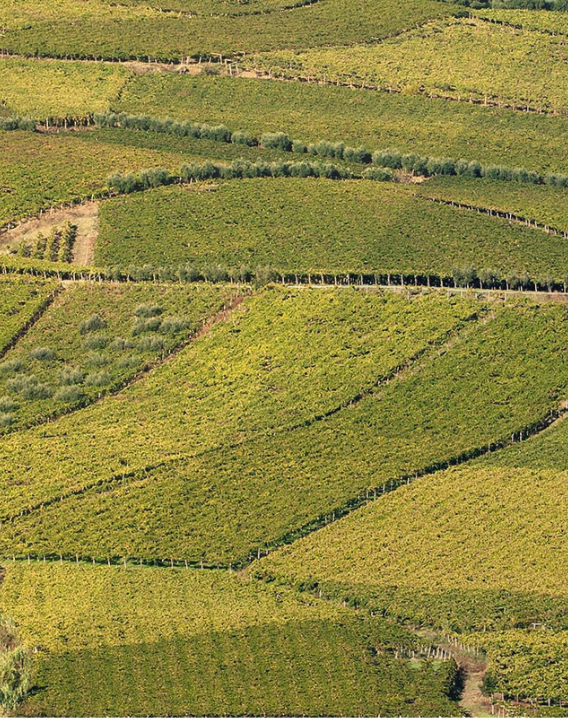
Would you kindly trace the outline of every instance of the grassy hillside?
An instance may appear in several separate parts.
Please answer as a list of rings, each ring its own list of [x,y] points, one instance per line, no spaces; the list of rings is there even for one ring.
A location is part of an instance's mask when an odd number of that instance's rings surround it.
[[[484,309],[467,299],[447,300],[440,296],[418,298],[416,302],[397,297],[345,291],[342,295],[314,290],[310,292],[272,290],[244,302],[231,317],[123,393],[42,428],[15,434],[2,439],[2,452],[10,467],[2,513],[14,513],[17,506],[31,506],[61,494],[151,466],[162,466],[179,457],[189,457],[261,435],[301,425],[348,403],[361,392],[372,388],[412,358]],[[29,440],[43,444],[48,438],[49,452],[41,450],[42,468],[34,456],[31,474],[21,463],[29,452]],[[24,485],[11,479],[26,475]]]
[[[33,60],[11,59],[4,58],[0,63],[0,99],[10,114],[30,116],[43,120],[51,116],[74,116],[107,111],[111,101],[115,99],[130,74],[124,69],[116,66],[61,62],[41,62]],[[39,95],[43,99],[38,103]]]
[[[568,231],[568,207],[566,202],[567,190],[546,185],[523,185],[480,179],[474,179],[438,176],[431,178],[426,182],[413,186],[412,191],[422,196],[458,202],[497,211],[515,214],[542,225],[547,225],[563,233]]]
[[[324,523],[355,503],[396,482],[506,439],[543,417],[558,403],[568,384],[568,372],[561,359],[566,311],[563,307],[525,304],[495,308],[495,316],[478,326],[473,325],[441,350],[425,356],[395,380],[380,386],[359,401],[316,421],[291,423],[285,413],[278,415],[274,409],[301,392],[294,363],[288,365],[293,381],[289,388],[268,369],[265,386],[280,388],[281,401],[265,400],[263,409],[270,412],[270,424],[249,402],[237,435],[229,431],[233,402],[245,407],[234,382],[232,403],[224,402],[225,425],[212,442],[198,436],[207,426],[203,409],[196,424],[189,411],[174,435],[171,411],[169,437],[163,436],[162,422],[155,410],[143,433],[160,437],[161,454],[182,455],[172,462],[110,481],[118,457],[131,470],[157,460],[156,447],[135,448],[139,441],[128,436],[133,419],[123,399],[112,411],[109,402],[99,428],[105,434],[106,450],[104,460],[96,455],[96,433],[85,441],[80,434],[87,419],[94,429],[93,412],[74,416],[73,445],[81,445],[80,458],[66,451],[59,437],[69,438],[71,429],[64,420],[49,429],[50,443],[58,458],[59,476],[39,482],[25,466],[21,445],[42,446],[41,434],[31,432],[3,440],[2,454],[13,468],[12,481],[24,471],[28,481],[25,499],[20,488],[5,484],[4,512],[16,513],[19,506],[34,505],[62,495],[67,497],[15,520],[6,527],[1,545],[3,555],[79,555],[98,558],[130,556],[148,561],[174,558],[215,565],[240,560],[274,542],[293,540],[299,527],[313,521]],[[158,370],[146,388],[130,393],[137,414],[144,409],[161,375]],[[530,338],[545,332],[550,338],[547,348],[531,344]],[[213,419],[221,397],[219,385],[209,418]],[[164,403],[174,405],[173,392],[167,399],[163,382],[160,391]],[[42,460],[42,473],[51,475],[48,457]],[[255,422],[267,432],[254,439]],[[110,432],[105,428],[119,419],[122,425]],[[272,366],[276,366],[274,352],[266,347]],[[193,347],[211,356],[206,344]],[[84,476],[83,461],[87,461],[91,472]],[[93,474],[104,483],[93,484]]]
[[[56,289],[57,285],[55,282],[25,277],[0,276],[0,355],[4,356],[9,345],[46,302]]]
[[[432,156],[462,157],[487,163],[526,167],[533,170],[565,171],[568,166],[568,156],[564,140],[568,120],[564,118],[489,108],[426,98],[358,90],[342,87],[322,86],[315,83],[261,82],[251,79],[225,77],[153,75],[135,77],[128,83],[114,109],[135,113],[142,112],[155,115],[215,123],[223,122],[232,128],[254,132],[283,131],[302,141],[332,140],[354,145],[364,144],[371,149],[394,147],[402,151]]]
[[[283,178],[245,180],[222,184],[216,191],[189,192],[183,187],[171,187],[113,200],[101,206],[99,236],[96,249],[96,263],[101,266],[134,264],[160,266],[188,263],[199,268],[217,265],[228,267],[268,265],[282,272],[397,272],[450,275],[454,267],[475,266],[479,269],[492,269],[501,276],[532,271],[535,277],[550,274],[562,279],[568,266],[568,248],[563,238],[548,236],[539,231],[510,225],[507,221],[421,200],[408,188],[385,183]]]
[[[221,572],[172,571],[55,565],[8,565],[0,606],[14,616],[27,643],[39,647],[38,689],[20,709],[20,715],[139,715],[165,713],[176,715],[258,714],[266,710],[274,715],[306,714],[361,715],[407,712],[409,708],[424,715],[455,714],[456,706],[446,695],[452,684],[451,666],[412,668],[408,661],[395,659],[390,648],[401,644],[416,645],[416,640],[402,630],[378,620],[371,621],[325,603],[301,599],[285,591],[278,592]]]
[[[420,93],[457,99],[471,99],[508,106],[565,112],[568,107],[568,87],[565,69],[568,56],[563,38],[489,23],[479,19],[467,18],[443,24],[436,22],[377,45],[362,45],[348,49],[330,48],[262,56],[254,61],[255,67],[290,76],[298,76],[361,84],[408,93]]]
[[[13,405],[8,428],[12,429],[35,423],[90,403],[108,392],[119,389],[139,373],[157,363],[198,330],[206,319],[237,299],[239,292],[220,287],[203,286],[185,287],[174,286],[85,284],[76,283],[61,293],[53,305],[7,355],[0,364],[0,397]]]
[[[1,47],[9,52],[32,56],[69,57],[79,59],[146,59],[178,62],[185,57],[212,54],[252,53],[256,51],[372,41],[393,35],[433,18],[446,16],[456,11],[456,7],[429,0],[416,0],[400,5],[390,0],[328,0],[285,12],[232,17],[182,16],[161,13],[145,7],[110,7],[108,3],[88,0],[89,11],[82,10],[77,17],[73,0],[63,0],[56,20],[52,19],[52,9],[45,20],[31,1],[21,4],[14,20],[10,13],[11,0],[3,0],[0,6],[0,19],[5,15],[7,31],[2,39]]]

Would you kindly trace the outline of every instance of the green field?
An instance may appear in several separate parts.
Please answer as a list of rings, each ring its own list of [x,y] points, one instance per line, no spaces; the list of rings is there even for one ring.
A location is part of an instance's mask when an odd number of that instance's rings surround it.
[[[1,443],[2,458],[9,463],[1,509],[2,515],[18,513],[20,508],[37,505],[60,495],[97,484],[98,479],[110,480],[154,465],[167,467],[171,461],[201,454],[307,423],[348,403],[362,391],[369,390],[398,367],[484,309],[469,299],[446,299],[435,294],[410,301],[396,296],[345,290],[341,295],[323,291],[270,290],[244,302],[226,322],[219,323],[206,335],[122,393],[47,426],[6,436]],[[28,464],[30,440],[42,445],[47,438],[50,451],[41,451],[41,468],[35,477],[21,462]]]
[[[75,415],[72,428],[65,419],[50,427],[49,440],[60,473],[49,480],[35,480],[21,449],[42,445],[42,433],[34,431],[5,438],[2,444],[2,458],[13,466],[21,466],[3,487],[3,515],[15,515],[20,507],[47,505],[7,524],[0,546],[4,555],[66,555],[100,559],[130,557],[147,561],[177,559],[216,565],[241,560],[270,543],[292,539],[297,528],[347,506],[354,499],[392,482],[471,454],[534,424],[558,403],[568,384],[568,371],[561,363],[566,309],[562,306],[528,304],[478,306],[479,313],[491,310],[490,316],[453,337],[441,350],[429,352],[394,379],[361,396],[361,400],[317,420],[290,421],[286,406],[294,394],[275,375],[276,357],[268,346],[264,350],[271,359],[263,386],[280,394],[278,403],[266,398],[261,409],[248,402],[247,408],[233,378],[231,403],[221,400],[223,385],[217,387],[208,419],[213,420],[222,405],[228,418],[231,404],[240,406],[245,421],[231,434],[228,420],[214,438],[198,437],[208,428],[202,408],[197,422],[159,379],[186,366],[192,352],[160,371],[128,396],[135,413],[122,400]],[[142,472],[135,469],[157,462],[159,447],[139,445],[128,433],[140,410],[148,417],[143,434],[161,438],[161,454],[178,457]],[[174,435],[174,414],[170,409],[170,436],[163,437],[163,419],[145,409],[160,384],[163,405],[175,405],[186,414]],[[105,457],[97,456],[97,434],[81,437],[86,422],[105,436]],[[550,337],[547,347],[531,346],[530,337],[545,334]],[[102,485],[94,485],[85,466],[107,479]],[[194,344],[194,350],[215,357],[206,342]],[[79,457],[64,449],[73,434],[73,446],[81,446]],[[42,457],[42,473],[51,477],[50,457]],[[468,405],[468,414],[448,411],[443,407]],[[359,392],[363,387],[357,361],[353,366]],[[15,478],[26,474],[26,495]],[[129,468],[124,479],[119,469],[120,461]],[[305,376],[315,388],[316,378],[311,371]],[[289,374],[299,376],[291,363]],[[302,383],[293,385],[298,396]],[[225,334],[220,326],[217,341]],[[191,446],[182,437],[191,435]],[[64,504],[53,499],[65,496]],[[517,368],[522,357],[523,372]]]
[[[122,716],[264,717],[568,716],[568,528],[568,72],[566,0],[120,0],[0,0],[0,716]]]
[[[363,144],[372,150],[391,147],[428,156],[462,157],[488,164],[525,167],[537,171],[565,171],[568,167],[568,153],[564,139],[568,126],[567,118],[481,107],[448,101],[295,82],[262,81],[240,78],[199,76],[148,75],[134,77],[126,86],[114,110],[206,122],[213,124],[225,123],[232,129],[246,130],[258,134],[269,131],[285,131],[295,139],[306,141],[333,140],[356,146]]]
[[[255,68],[291,77],[310,77],[335,82],[361,84],[408,94],[422,93],[426,95],[464,100],[472,99],[486,103],[523,108],[527,106],[540,110],[553,110],[565,113],[568,108],[568,82],[565,68],[568,58],[564,38],[489,23],[481,20],[469,18],[456,20],[446,24],[434,23],[379,44],[354,46],[347,52],[342,48],[315,49],[304,52],[285,52],[256,57],[253,62]]]
[[[262,158],[268,161],[281,157],[283,153],[238,145],[124,130],[106,129],[46,135],[19,131],[0,132],[0,170],[1,174],[0,199],[0,225],[20,219],[61,204],[106,193],[106,179],[114,172],[127,172],[160,166],[176,171],[185,162],[213,159],[236,159],[241,157],[254,160]]]
[[[0,432],[40,422],[92,402],[107,393],[123,387],[136,375],[156,364],[189,338],[207,318],[235,300],[239,292],[220,287],[202,286],[190,287],[139,285],[108,285],[76,283],[61,293],[52,306],[4,358],[0,365],[0,397],[14,406]]]
[[[100,232],[96,249],[96,262],[99,266],[168,265],[190,264],[199,268],[217,265],[232,268],[270,266],[281,272],[381,272],[450,275],[455,267],[473,266],[494,271],[500,276],[531,271],[536,277],[551,275],[562,281],[568,267],[568,246],[563,238],[548,236],[537,230],[510,225],[507,221],[425,201],[415,197],[409,188],[383,183],[282,178],[244,180],[221,184],[216,191],[189,192],[183,187],[169,187],[105,202],[100,209]]]
[[[83,116],[90,113],[106,111],[121,89],[130,74],[124,69],[117,66],[52,61],[48,62],[5,58],[0,61],[0,103],[5,109],[6,114],[30,116],[42,120],[52,116],[61,117]],[[41,93],[42,101],[38,103],[38,97]]]
[[[104,1],[88,0],[86,8],[76,17],[74,3],[70,0],[63,0],[55,19],[51,8],[44,18],[31,0],[21,4],[13,17],[10,11],[13,0],[1,0],[0,19],[7,29],[2,39],[2,50],[29,56],[43,56],[82,59],[141,60],[179,61],[187,57],[215,54],[229,55],[290,48],[336,44],[348,45],[388,37],[437,17],[444,17],[459,11],[457,7],[429,0],[413,0],[401,6],[391,0],[328,0],[284,12],[232,17],[178,16],[142,7],[111,6]]]
[[[4,356],[10,344],[25,327],[41,309],[53,294],[57,286],[55,282],[41,280],[33,278],[4,276],[0,276],[0,355]]]
[[[411,709],[424,715],[455,714],[460,710],[446,695],[453,685],[452,666],[412,668],[407,661],[394,659],[391,646],[401,645],[417,646],[417,640],[401,629],[379,620],[366,620],[347,610],[271,589],[222,572],[205,572],[54,565],[8,566],[0,606],[15,617],[27,642],[39,648],[37,691],[20,709],[19,715],[154,715],[164,710],[173,715],[221,715],[229,713],[252,715],[267,711],[274,715],[352,715],[397,714]]]
[[[566,190],[546,185],[534,185],[500,182],[477,178],[471,179],[460,177],[446,177],[438,176],[430,179],[426,182],[414,186],[412,190],[421,196],[457,202],[496,211],[511,213],[545,226],[551,227],[562,233],[568,232],[568,206],[566,202]]]

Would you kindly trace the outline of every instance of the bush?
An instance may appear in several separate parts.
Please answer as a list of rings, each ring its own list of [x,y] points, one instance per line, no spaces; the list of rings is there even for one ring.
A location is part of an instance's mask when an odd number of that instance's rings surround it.
[[[122,351],[128,349],[132,349],[136,346],[132,341],[118,337],[110,344],[110,349],[114,351]]]
[[[86,356],[85,363],[90,367],[94,368],[98,368],[106,366],[111,362],[110,357],[105,354],[98,352],[91,352]]]
[[[12,414],[8,413],[0,413],[0,428],[7,428],[11,426],[13,422],[13,418]]]
[[[44,361],[48,361],[53,360],[57,357],[54,352],[51,348],[47,347],[39,347],[33,349],[30,353],[30,359],[35,360]]]
[[[301,141],[295,140],[292,144],[292,152],[300,154],[303,154],[307,152],[307,148],[305,144]]]
[[[31,658],[27,649],[20,644],[14,636],[11,640],[12,645],[6,650],[0,651],[0,708],[5,711],[13,711],[19,702],[23,700],[30,690],[32,681]]]
[[[22,392],[30,387],[38,384],[38,381],[36,377],[32,375],[25,375],[21,374],[9,379],[6,383],[6,388],[9,392],[18,394]]]
[[[84,373],[82,369],[78,368],[66,368],[60,372],[59,376],[59,380],[60,384],[67,386],[75,385],[83,383],[84,378]]]
[[[81,334],[85,334],[91,332],[100,330],[106,328],[106,323],[99,315],[93,314],[86,320],[80,323],[79,330]]]
[[[290,138],[287,134],[280,132],[275,133],[264,133],[261,137],[260,143],[264,148],[281,150],[282,151],[288,152],[292,150],[292,142]]]
[[[84,397],[84,392],[80,387],[74,386],[66,386],[59,389],[54,395],[54,400],[58,402],[65,403],[74,403],[80,400]]]
[[[172,316],[170,316],[163,319],[160,327],[160,331],[168,333],[175,333],[184,330],[188,328],[189,324],[188,320],[184,318]]]
[[[48,399],[53,396],[53,389],[45,384],[39,383],[32,383],[34,384],[29,384],[23,388],[20,392],[21,397],[26,400],[43,400]]]
[[[0,398],[0,412],[4,414],[11,413],[15,411],[19,408],[17,403],[13,401],[10,397],[5,396]]]
[[[397,150],[387,149],[388,150],[374,152],[372,155],[372,163],[382,167],[387,167],[393,169],[401,169],[403,166],[403,157]],[[414,163],[417,158],[413,155],[406,158],[412,157],[412,164],[409,164],[407,158],[407,166],[404,168],[408,171],[414,170]]]
[[[20,372],[24,369],[24,365],[21,360],[16,359],[5,361],[0,364],[0,374],[11,374],[15,373]]]
[[[387,168],[381,168],[369,167],[364,170],[362,174],[363,178],[372,180],[377,181],[393,181],[395,176],[391,170]]]
[[[245,132],[240,131],[232,132],[231,138],[231,142],[235,144],[239,144],[244,145],[251,147],[258,145],[258,139]]]
[[[142,333],[149,332],[155,332],[159,330],[161,325],[162,321],[159,317],[153,317],[146,319],[138,319],[136,320],[131,333],[135,336]]]
[[[98,334],[94,334],[86,337],[83,341],[82,344],[83,349],[90,350],[102,349],[106,348],[109,342],[109,338],[105,335]]]
[[[148,336],[142,338],[139,342],[137,347],[139,351],[146,352],[154,352],[161,351],[164,346],[164,342],[162,338],[154,336]]]
[[[122,369],[132,369],[140,365],[140,360],[134,356],[129,355],[121,357],[117,363],[118,367]]]
[[[92,387],[101,387],[108,386],[111,381],[109,374],[103,371],[88,374],[85,380],[85,385]]]

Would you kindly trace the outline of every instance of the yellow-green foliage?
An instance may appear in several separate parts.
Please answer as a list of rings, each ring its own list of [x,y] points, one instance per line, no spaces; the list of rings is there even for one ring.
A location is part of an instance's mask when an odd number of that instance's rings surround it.
[[[47,281],[30,277],[6,276],[0,276],[0,352],[4,351],[6,347],[22,327],[28,322],[57,287],[57,282],[51,280]]]
[[[308,76],[336,81],[361,83],[408,93],[418,92],[461,99],[473,98],[502,104],[543,109],[566,110],[568,106],[568,83],[566,69],[568,54],[563,37],[497,25],[471,18],[455,20],[445,25],[431,24],[377,45],[361,45],[357,47],[320,49],[296,53],[280,53],[257,58],[255,62],[256,67],[293,75]]]
[[[99,235],[95,257],[97,266],[172,265],[187,263],[200,268],[218,265],[230,268],[268,266],[283,272],[385,272],[430,273],[447,277],[455,267],[475,266],[478,270],[491,269],[501,276],[529,272],[534,277],[551,274],[560,281],[564,279],[568,265],[568,245],[562,237],[547,236],[540,231],[511,225],[505,220],[424,201],[414,196],[414,187],[367,181],[340,182],[321,179],[261,178],[226,182],[215,192],[188,192],[186,188],[176,186],[114,199],[101,205]],[[552,197],[563,200],[566,190],[555,190]],[[420,191],[427,195],[429,183]],[[559,213],[566,203],[559,203]]]
[[[334,356],[341,367],[343,352],[323,344],[308,361],[309,339],[296,324],[298,355],[283,363],[278,345],[261,340],[261,355],[250,341],[257,331],[284,337],[271,310],[251,335],[253,313],[231,326],[221,327],[206,341],[196,343],[186,357],[114,402],[75,416],[73,428],[63,420],[49,426],[49,447],[57,457],[56,470],[41,449],[44,440],[38,432],[27,432],[1,442],[7,478],[2,485],[4,515],[15,515],[3,530],[1,552],[5,555],[78,555],[102,559],[125,556],[162,561],[172,558],[216,565],[243,559],[272,542],[291,541],[300,526],[327,516],[389,482],[418,472],[506,438],[539,420],[560,400],[568,384],[568,368],[564,354],[566,308],[526,304],[498,307],[494,317],[480,325],[471,324],[441,350],[424,355],[396,379],[371,391],[367,397],[326,417],[320,413],[333,407],[331,390],[335,385],[335,402],[363,390],[366,371],[378,378],[393,361],[381,362],[381,352],[371,351],[362,363],[358,349],[349,368],[336,375],[332,367],[316,373],[317,356]],[[166,390],[166,382],[177,385],[182,375],[190,387],[202,384],[208,368],[199,362],[206,356],[226,378],[221,382],[209,373],[207,402],[194,390],[191,395]],[[123,479],[119,460],[131,469],[161,459],[161,465]],[[170,408],[168,429],[150,400],[157,395]],[[146,418],[139,437],[131,438],[134,411]],[[24,446],[43,458],[31,466],[24,453]],[[239,376],[235,356],[242,357],[248,374]],[[228,331],[240,329],[241,342],[231,340]],[[96,453],[104,434],[105,457]],[[326,400],[318,398],[322,386],[329,386]],[[326,324],[309,322],[320,335]],[[29,514],[18,517],[19,508],[34,507]],[[371,341],[382,335],[377,323]],[[144,445],[144,437],[153,437],[153,446]],[[533,338],[547,335],[546,346]],[[163,459],[177,451],[178,461]],[[287,310],[283,321],[293,327]],[[25,493],[18,478],[25,474]],[[254,400],[246,389],[255,386]],[[320,412],[319,420],[305,421]]]
[[[42,120],[52,116],[59,117],[83,116],[91,113],[108,111],[111,102],[118,94],[129,75],[126,70],[118,66],[50,61],[25,60],[21,59],[2,59],[0,63],[0,102],[8,107],[12,114]]]
[[[565,12],[556,12],[529,10],[508,10],[483,9],[481,10],[476,10],[474,14],[480,17],[506,25],[518,26],[527,29],[541,30],[545,32],[549,32],[554,35],[568,35],[568,18]]]
[[[160,12],[154,8],[114,6],[95,0],[79,3],[68,0],[59,0],[57,17],[51,7],[44,14],[34,2],[16,3],[12,0],[3,0],[0,4],[0,20],[8,30],[2,38],[2,48],[25,55],[82,58],[181,60],[188,56],[198,56],[203,53],[248,53],[275,49],[363,42],[389,36],[433,18],[447,16],[456,13],[455,7],[430,0],[413,0],[402,5],[391,0],[329,0],[284,12],[231,17],[192,17]],[[82,6],[77,16],[75,12],[76,5]],[[10,16],[15,4],[15,17]]]
[[[41,422],[70,409],[85,405],[104,394],[122,387],[136,374],[158,362],[198,330],[206,319],[234,301],[239,295],[238,290],[217,286],[188,285],[116,284],[86,282],[70,284],[49,309],[5,357],[0,364],[0,397],[11,397],[19,407],[12,413],[11,429]],[[101,327],[93,331],[84,331],[91,317],[98,317]],[[18,380],[23,386],[17,388]]]
[[[297,82],[260,82],[250,79],[223,77],[193,77],[168,74],[138,76],[128,83],[115,109],[133,113],[145,113],[160,117],[166,113],[173,118],[226,124],[232,129],[244,130],[258,134],[271,131],[285,131],[293,138],[307,142],[321,140],[340,141],[356,146],[363,144],[371,150],[392,147],[404,152],[436,157],[445,156],[513,167],[517,166],[540,171],[565,171],[568,167],[568,149],[565,139],[568,129],[568,118],[502,110],[416,96],[361,91],[347,88]]]
[[[20,715],[212,715],[255,715],[266,711],[273,715],[352,715],[401,714],[410,703],[418,715],[456,714],[457,707],[446,698],[453,680],[451,664],[434,671],[430,665],[417,671],[388,652],[377,656],[377,649],[387,650],[394,645],[416,645],[416,640],[402,630],[378,620],[366,620],[343,609],[245,581],[228,573],[42,564],[38,565],[8,565],[0,599],[0,607],[13,615],[27,644],[39,648],[37,667],[39,691],[17,709]]]
[[[542,225],[547,225],[561,232],[568,232],[568,190],[547,185],[533,185],[493,181],[479,178],[473,179],[461,177],[445,177],[439,176],[431,178],[426,182],[413,186],[412,191],[422,196],[442,199],[503,212],[509,212]]]
[[[468,299],[420,295],[413,299],[385,293],[277,290],[273,289],[245,301],[231,317],[123,393],[49,425],[5,437],[0,444],[4,468],[0,514],[12,514],[46,500],[149,465],[163,465],[181,455],[186,460],[203,452],[204,459],[213,448],[220,449],[215,461],[233,444],[300,425],[334,410],[384,380],[394,370],[422,352],[430,343],[443,341],[449,332],[484,310],[484,305]],[[276,509],[278,517],[271,534],[295,521]],[[351,495],[352,477],[337,477],[343,494]],[[305,498],[300,498],[301,515],[310,517],[315,510]],[[216,482],[216,468],[198,487],[200,492]],[[262,511],[263,492],[252,489]],[[236,473],[237,489],[249,492]],[[321,486],[324,494],[334,494],[335,488]],[[250,543],[237,537],[240,550]],[[39,447],[37,452],[30,452],[30,442]],[[257,537],[259,532],[252,521],[250,528]],[[220,551],[216,539],[214,556]],[[282,484],[285,495],[293,494]],[[233,504],[226,507],[235,516]],[[7,543],[3,549],[10,555]]]

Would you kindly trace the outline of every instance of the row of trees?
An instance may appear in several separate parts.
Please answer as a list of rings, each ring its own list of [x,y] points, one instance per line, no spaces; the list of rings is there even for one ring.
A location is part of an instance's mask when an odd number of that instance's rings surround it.
[[[300,178],[315,177],[331,179],[350,179],[354,177],[351,171],[343,167],[327,163],[303,161],[299,162],[288,162],[280,161],[268,163],[263,161],[251,162],[242,158],[227,164],[223,164],[209,161],[202,163],[185,163],[175,175],[162,168],[155,168],[143,170],[136,174],[132,173],[125,174],[115,173],[106,180],[109,189],[119,194],[125,194],[166,185],[214,179],[232,179],[270,177],[293,177]]]
[[[249,147],[257,146],[270,149],[343,161],[405,171],[419,176],[458,175],[473,177],[484,177],[492,180],[536,184],[546,184],[561,188],[568,188],[568,175],[556,173],[542,174],[522,168],[511,168],[499,165],[484,165],[477,161],[423,156],[414,153],[404,154],[394,148],[372,152],[364,147],[351,147],[342,142],[332,142],[324,140],[308,144],[291,138],[284,132],[267,132],[258,137],[243,131],[232,131],[224,125],[213,126],[189,121],[178,122],[168,118],[160,119],[146,115],[106,112],[80,119],[81,124],[91,123],[99,127],[116,127],[161,133],[227,143],[239,144]],[[37,124],[32,120],[24,118],[0,119],[0,129],[19,129],[34,130]]]
[[[61,228],[53,227],[47,237],[40,231],[32,244],[22,239],[16,251],[19,256],[39,259],[43,259],[55,262],[71,263],[73,258],[73,249],[77,233],[77,226],[69,222]]]
[[[568,12],[568,0],[445,0],[443,1],[457,4],[475,9],[487,8],[498,9],[518,9],[541,10],[546,10],[564,12]]]

